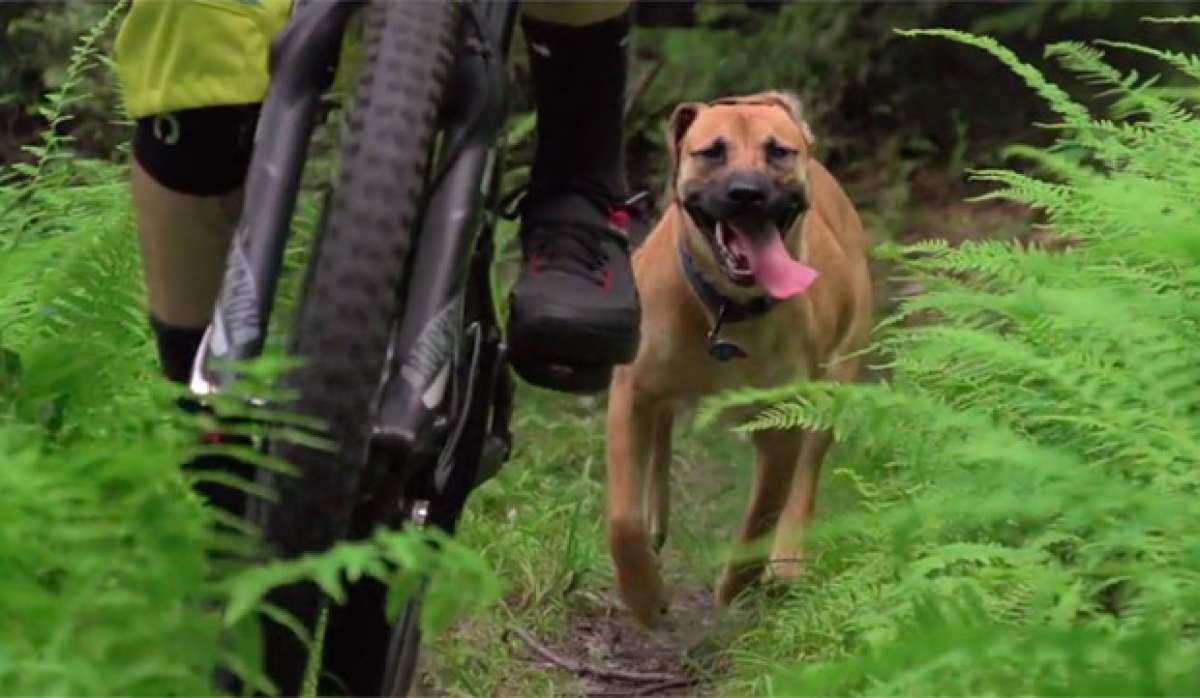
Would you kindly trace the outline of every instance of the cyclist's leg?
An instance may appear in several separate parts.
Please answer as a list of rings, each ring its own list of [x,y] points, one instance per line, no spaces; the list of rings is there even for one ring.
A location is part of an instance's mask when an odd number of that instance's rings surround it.
[[[173,382],[186,383],[217,293],[232,232],[239,214],[257,108],[265,92],[267,37],[254,20],[253,8],[224,8],[219,5],[173,0],[134,0],[117,40],[116,61],[129,114],[137,123],[132,145],[131,186],[151,321],[163,374]],[[197,488],[215,507],[241,515],[245,497],[235,489],[206,483]],[[184,465],[186,469],[227,472],[249,479],[253,470],[231,458],[202,457]],[[236,689],[223,671],[216,677],[226,690]],[[184,409],[196,409],[195,403],[187,402]]]
[[[137,118],[131,167],[132,192],[148,297],[151,322],[155,330],[163,373],[172,381],[185,382],[189,376],[193,355],[212,312],[232,231],[241,207],[242,187],[249,150],[248,131],[255,126],[254,107],[208,107]]]
[[[562,180],[581,180],[615,194],[626,193],[622,122],[627,65],[627,46],[631,22],[630,0],[526,0],[522,6],[522,25],[527,40],[538,119],[538,140],[531,183],[534,195],[558,189]]]
[[[266,51],[271,36],[286,18],[290,0],[271,0],[251,6],[230,1],[228,8],[218,4],[171,0],[134,0],[117,40],[116,57],[129,112],[136,122],[131,169],[132,193],[149,302],[150,318],[164,375],[173,382],[186,382],[218,289],[229,240],[241,206],[241,189],[248,163],[257,109],[267,83]],[[231,512],[240,512],[243,498],[235,489],[208,484],[199,489],[214,505]],[[187,467],[228,469],[247,477],[250,470],[228,459],[203,458]]]
[[[132,192],[150,308],[150,322],[156,341],[162,371],[169,380],[185,384],[215,298],[231,230],[241,204],[241,180],[237,167],[248,147],[239,145],[237,131],[253,127],[252,112],[219,107],[186,111],[138,120],[133,145],[135,159],[131,166]],[[199,483],[196,490],[218,508],[238,515],[243,510],[244,496],[236,489],[210,482]],[[201,456],[183,467],[203,472],[215,470],[229,472],[247,479],[253,474],[252,468],[227,457]],[[173,146],[165,146],[162,135],[165,127],[179,134]],[[185,400],[181,406],[190,411],[196,409],[195,403]],[[213,163],[211,153],[221,153],[221,161]],[[191,153],[195,157],[178,157],[178,153]]]
[[[550,363],[603,368],[602,377],[612,364],[631,361],[637,344],[639,313],[620,214],[613,215],[627,195],[622,127],[631,3],[624,0],[584,1],[525,1],[522,22],[528,48],[538,117],[536,152],[523,216],[521,236],[526,261],[513,292],[509,331],[514,368],[529,381],[553,388],[575,388],[544,368]]]
[[[116,43],[116,60],[129,112],[136,122],[131,169],[132,193],[149,302],[150,318],[164,375],[173,382],[186,382],[218,289],[229,240],[241,206],[241,189],[248,163],[257,110],[267,84],[267,46],[287,16],[291,0],[268,0],[253,6],[230,1],[227,5],[174,0],[134,0]],[[199,489],[216,506],[235,513],[242,508],[243,495],[231,488],[208,484]],[[249,469],[228,459],[203,458],[187,467],[227,469],[248,477]]]

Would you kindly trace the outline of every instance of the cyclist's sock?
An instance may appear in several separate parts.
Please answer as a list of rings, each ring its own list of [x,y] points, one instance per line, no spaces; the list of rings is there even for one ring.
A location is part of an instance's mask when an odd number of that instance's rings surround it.
[[[632,14],[627,10],[616,18],[582,26],[570,26],[537,20],[526,15],[522,21],[529,52],[535,101],[537,106],[537,146],[531,174],[530,201],[568,189],[601,190],[618,197],[627,191],[623,145],[623,108],[628,66],[627,47]]]
[[[190,378],[194,358],[203,338],[205,328],[180,327],[165,322],[151,315],[149,322],[155,337],[161,367],[166,379],[176,383],[186,383]]]

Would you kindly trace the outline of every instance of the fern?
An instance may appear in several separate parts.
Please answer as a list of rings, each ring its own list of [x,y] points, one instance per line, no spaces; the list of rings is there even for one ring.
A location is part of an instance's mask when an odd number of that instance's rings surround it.
[[[1200,15],[1195,15],[1191,16],[1163,17],[1156,17],[1152,16],[1142,17],[1141,20],[1150,23],[1173,24],[1200,24]]]
[[[64,80],[57,90],[44,97],[44,104],[38,107],[38,114],[44,118],[47,124],[39,144],[24,146],[24,150],[34,156],[36,162],[31,165],[21,163],[13,166],[13,173],[27,177],[26,192],[36,192],[46,177],[52,173],[62,176],[60,166],[70,162],[71,157],[65,146],[71,142],[71,137],[60,134],[59,129],[73,119],[68,107],[88,97],[80,89],[84,75],[103,60],[99,40],[108,33],[125,10],[126,0],[118,0],[101,19],[82,36],[73,49]]]

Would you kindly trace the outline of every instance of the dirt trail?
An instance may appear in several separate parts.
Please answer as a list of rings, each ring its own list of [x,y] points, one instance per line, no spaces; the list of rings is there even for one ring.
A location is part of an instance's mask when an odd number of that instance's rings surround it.
[[[670,593],[670,611],[663,626],[652,631],[640,627],[623,607],[613,588],[602,589],[574,608],[568,621],[569,629],[555,642],[527,637],[528,661],[574,673],[570,693],[582,696],[714,696],[713,683],[723,672],[721,651],[739,622],[737,613],[718,609],[712,592],[724,551],[731,541],[749,483],[753,454],[750,445],[728,434],[698,440],[683,427],[677,440],[676,457],[672,472],[672,525],[662,556],[663,569]]]
[[[670,619],[664,628],[651,633],[638,628],[614,600],[577,611],[571,620],[569,638],[555,647],[531,644],[531,660],[566,669],[576,675],[572,683],[573,692],[586,696],[691,696],[705,694],[706,671],[703,660],[706,641],[717,621],[710,595],[704,588],[691,587],[675,598]]]

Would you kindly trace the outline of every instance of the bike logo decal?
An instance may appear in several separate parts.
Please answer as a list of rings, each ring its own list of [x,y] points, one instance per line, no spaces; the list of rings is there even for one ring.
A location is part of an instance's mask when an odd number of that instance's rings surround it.
[[[228,346],[227,333],[225,328],[225,324],[220,313],[215,313],[211,329],[211,335],[209,347],[212,355],[219,357],[225,356],[228,352]]]
[[[454,342],[462,308],[462,295],[453,298],[427,323],[420,333],[400,371],[401,377],[415,390],[423,393],[422,400],[428,406],[436,405],[444,395],[448,377],[449,363],[454,347]]]
[[[240,345],[256,340],[261,334],[261,318],[258,306],[258,289],[241,245],[233,244],[223,283],[223,293],[216,319],[212,348],[217,355],[225,354],[229,344]]]
[[[422,394],[422,402],[427,408],[432,409],[441,402],[445,394],[448,381],[451,363],[446,361],[434,380]]]

